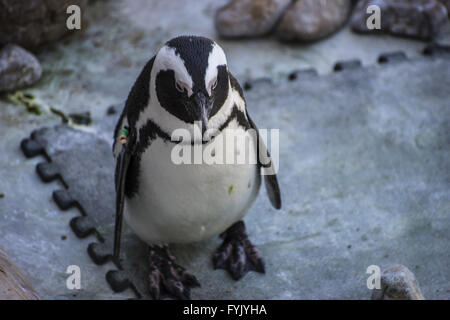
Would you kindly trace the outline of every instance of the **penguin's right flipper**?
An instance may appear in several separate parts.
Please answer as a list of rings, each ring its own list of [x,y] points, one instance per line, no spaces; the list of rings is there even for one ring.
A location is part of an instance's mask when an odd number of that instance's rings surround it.
[[[265,176],[264,180],[268,196],[271,203],[274,208],[280,209],[282,204],[281,201],[281,194],[275,170],[274,170],[271,157],[264,142],[259,135],[259,131],[256,125],[249,115],[247,106],[245,110],[249,126],[256,131],[257,145],[258,150],[257,155],[259,160],[264,160],[264,164],[260,161],[257,162],[263,170]],[[245,101],[242,89],[235,77],[229,72],[228,74],[232,86],[242,98]]]
[[[131,149],[128,143],[123,145],[121,150],[117,158],[116,163],[115,177],[116,187],[116,212],[115,227],[114,244],[114,248],[113,257],[115,261],[120,262],[120,246],[122,226],[123,218],[123,214],[125,195],[125,183],[130,162],[132,155]]]
[[[246,112],[247,118],[251,128],[255,130],[257,137],[258,159],[261,157],[265,158],[266,164],[260,163],[260,165],[265,172],[264,179],[265,184],[268,196],[271,203],[274,208],[279,209],[281,208],[281,194],[275,170],[274,171],[272,160],[269,152],[261,137],[260,138],[258,129],[256,125],[250,117],[247,110]],[[262,150],[258,149],[262,147]]]

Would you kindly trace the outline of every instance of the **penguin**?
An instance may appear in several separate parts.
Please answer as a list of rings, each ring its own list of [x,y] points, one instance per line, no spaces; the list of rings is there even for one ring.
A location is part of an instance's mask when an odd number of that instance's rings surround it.
[[[113,258],[119,261],[122,218],[139,238],[149,246],[149,292],[154,299],[160,299],[162,293],[181,299],[190,299],[190,289],[201,286],[195,276],[176,263],[168,248],[168,244],[197,242],[219,235],[224,241],[212,255],[214,269],[225,269],[234,280],[239,280],[249,271],[265,273],[264,262],[260,252],[248,239],[243,219],[258,195],[263,175],[269,199],[274,208],[281,209],[281,194],[272,160],[254,122],[249,115],[241,86],[229,71],[224,51],[215,41],[199,36],[179,36],[168,41],[144,67],[131,89],[114,131],[113,155],[115,159],[116,217]],[[195,161],[195,151],[208,149],[213,161]],[[233,132],[235,144],[222,143],[229,137],[228,132]],[[227,156],[235,160],[244,153],[246,161],[223,161]],[[183,133],[183,139],[175,136],[174,132]],[[180,163],[180,155],[185,161]]]

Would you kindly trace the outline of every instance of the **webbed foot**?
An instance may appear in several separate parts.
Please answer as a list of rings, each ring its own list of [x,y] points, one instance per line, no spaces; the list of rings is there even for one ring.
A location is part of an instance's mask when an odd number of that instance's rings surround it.
[[[264,261],[263,260],[260,252],[250,241],[245,231],[245,225],[243,221],[238,221],[219,236],[224,239],[222,245],[217,248],[213,255],[213,263],[215,269],[223,269],[229,272],[233,279],[238,280],[242,278],[248,271],[254,271],[262,273],[265,273]]]
[[[196,287],[200,287],[200,284],[195,276],[174,262],[175,258],[170,253],[166,246],[151,245],[153,246],[149,246],[149,287],[150,293],[154,299],[160,299],[162,291],[163,292],[182,300],[186,299],[190,299],[190,289]]]

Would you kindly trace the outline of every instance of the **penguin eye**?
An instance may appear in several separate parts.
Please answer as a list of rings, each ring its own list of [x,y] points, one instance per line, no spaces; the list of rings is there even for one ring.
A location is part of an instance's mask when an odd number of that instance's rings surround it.
[[[217,77],[213,79],[209,82],[209,84],[207,90],[209,95],[211,96],[212,92],[217,86],[218,80],[217,82]]]
[[[177,90],[178,91],[182,93],[184,92],[184,88],[177,80],[175,83],[175,86]]]

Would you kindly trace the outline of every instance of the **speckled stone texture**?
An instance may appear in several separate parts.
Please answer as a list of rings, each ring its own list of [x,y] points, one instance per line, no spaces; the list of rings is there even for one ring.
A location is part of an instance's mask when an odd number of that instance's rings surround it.
[[[444,4],[436,0],[360,0],[356,6],[351,21],[351,25],[354,31],[362,33],[373,33],[386,32],[393,35],[410,37],[425,40],[430,40],[437,36],[442,27],[448,23],[447,10]],[[368,29],[366,22],[369,16],[366,12],[367,7],[371,5],[376,5],[380,7],[381,11],[381,29]]]
[[[26,48],[32,48],[44,43],[47,43],[58,39],[70,31],[66,26],[66,20],[69,16],[66,12],[68,5],[78,5],[81,9],[83,14],[88,0],[0,0],[0,47],[8,43],[14,43]]]
[[[42,76],[42,69],[40,63],[34,55],[20,47],[12,44],[8,44],[0,50],[0,92],[10,91],[32,85]]]
[[[413,273],[406,267],[402,265],[396,265],[385,270],[381,276],[380,283],[381,285],[380,289],[374,289],[372,296],[372,300],[423,300],[425,299],[421,292],[418,282]]]
[[[351,0],[345,0],[323,1],[311,0],[298,0],[288,9],[281,20],[276,32],[278,37],[283,40],[314,41],[325,37],[339,30],[347,20],[351,9]]]
[[[243,37],[260,36],[265,34],[272,30],[284,12],[287,7],[291,4],[292,0],[234,0],[218,10],[215,17],[215,26],[220,36],[230,38],[234,37],[236,38]]]

